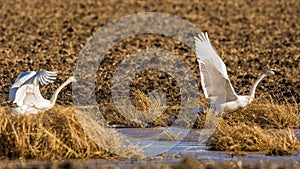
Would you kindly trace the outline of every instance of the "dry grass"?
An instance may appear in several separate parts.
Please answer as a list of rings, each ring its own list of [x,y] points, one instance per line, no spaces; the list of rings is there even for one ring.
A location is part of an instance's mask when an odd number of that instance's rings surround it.
[[[175,126],[179,126],[185,128],[192,128],[195,122],[196,115],[193,112],[191,115],[191,110],[198,106],[199,100],[194,98],[187,99],[189,104],[182,104],[168,105],[166,98],[165,92],[158,89],[146,94],[141,91],[137,89],[133,88],[131,93],[129,102],[118,102],[117,105],[113,103],[108,104],[101,109],[103,113],[109,124],[121,124],[132,127],[150,127]],[[112,119],[111,115],[115,115]]]
[[[256,125],[250,126],[244,123],[240,123],[233,126],[229,126],[228,124],[223,124],[223,120],[219,125],[217,132],[210,140],[210,145],[212,145],[212,149],[216,150],[227,151],[234,151],[239,153],[241,151],[266,151],[270,155],[291,155],[294,150],[299,150],[300,148],[299,143],[296,138],[292,130],[289,129],[276,131],[270,131],[262,129],[261,127]]]
[[[0,136],[1,144],[0,148],[1,152],[0,159],[14,159],[18,158],[25,159],[67,159],[74,158],[78,159],[87,158],[104,158],[116,155],[123,157],[143,157],[138,148],[128,142],[115,131],[106,129],[97,121],[93,120],[89,114],[88,109],[80,108],[76,111],[81,111],[85,113],[76,114],[73,108],[64,106],[56,105],[54,108],[46,112],[35,115],[13,115],[8,107],[2,107],[0,114],[1,121],[0,124]],[[121,114],[125,116],[125,119],[137,126],[144,127],[150,123],[155,118],[159,119],[163,112],[162,105],[161,97],[158,96],[159,92],[154,97],[150,95],[150,99],[143,92],[135,91],[137,102],[148,103],[143,105],[150,105],[147,112],[134,110],[128,106],[123,106]],[[171,119],[179,125],[187,124],[187,126],[191,126],[193,122],[189,117],[187,112],[183,112],[179,115],[179,119]],[[181,135],[181,133],[174,133],[170,130],[164,130],[164,134],[159,139],[176,141]],[[197,106],[195,105],[186,106],[189,108]],[[147,109],[147,106],[142,106],[143,110]],[[173,117],[166,115],[170,118]],[[125,124],[128,122],[122,122]]]
[[[232,124],[238,122],[246,123],[248,125],[256,124],[260,126],[265,129],[274,129],[295,128],[299,128],[300,121],[299,116],[299,108],[297,103],[292,103],[286,102],[278,103],[274,101],[270,95],[265,97],[257,98],[254,102],[246,107],[240,111],[225,115],[224,118],[228,124]]]
[[[161,116],[163,112],[166,105],[165,106],[164,94],[162,91],[158,90],[152,91],[148,96],[144,93],[137,89],[133,89],[133,92],[132,92],[130,105],[126,104],[127,103],[121,104],[123,103],[119,104],[119,108],[118,110],[121,115],[129,122],[127,123],[132,123],[137,126],[142,127],[146,127],[148,126]]]
[[[118,151],[114,151],[115,154],[125,154],[125,150],[128,153],[134,154],[127,149],[121,147],[121,142],[116,136],[114,139],[110,138],[117,135],[111,131],[107,131],[103,128],[101,135],[102,143],[104,142],[109,144],[97,144],[87,136],[78,120],[73,108],[60,106],[55,106],[54,108],[44,113],[41,113],[37,115],[20,115],[20,116],[11,114],[10,109],[1,107],[0,116],[1,119],[0,124],[0,159],[17,159],[15,158],[24,159],[67,159],[74,158],[78,159],[93,158],[105,158],[110,157],[113,155],[109,147],[114,147],[118,149]]]
[[[135,88],[133,88],[132,91],[132,95],[134,100],[132,101],[133,105],[137,110],[142,111],[146,111],[150,109],[151,105],[151,101],[150,101],[148,96],[139,90]]]
[[[210,144],[214,150],[231,151],[266,151],[270,155],[290,155],[295,150],[299,150],[300,146],[292,129],[298,129],[300,120],[299,115],[299,110],[297,104],[277,104],[272,101],[265,99],[259,99],[241,111],[240,111],[225,115],[220,121],[215,134],[210,139]]]
[[[49,159],[90,158],[101,158],[110,157],[114,154],[121,156],[128,157],[137,156],[141,157],[140,150],[136,149],[133,144],[123,145],[127,141],[121,137],[113,130],[106,130],[105,128],[93,123],[89,116],[79,115],[80,123],[73,108],[58,105],[47,112],[36,115],[25,115],[19,116],[11,114],[11,110],[3,106],[0,110],[0,137],[1,143],[0,150],[0,159],[13,159],[17,158],[26,159]],[[286,155],[300,149],[299,144],[292,129],[298,129],[300,120],[299,115],[299,109],[297,104],[279,104],[275,103],[269,98],[259,98],[256,101],[240,111],[229,114],[225,114],[219,123],[216,131],[210,139],[209,143],[214,150],[231,151],[239,152],[244,151],[265,151],[272,155]],[[150,111],[155,117],[162,112],[158,105],[162,105],[159,97],[148,102],[148,97],[143,93],[136,91],[136,98],[140,98],[135,102],[142,102],[141,111],[152,107],[156,111]],[[142,118],[143,116],[124,107],[122,114],[125,114],[127,118],[138,119],[142,121],[141,123],[136,122],[140,127],[142,123],[148,124],[149,119]],[[181,135],[181,133],[174,133],[166,129],[163,134],[157,139],[161,140],[176,141]],[[183,123],[189,126],[194,123],[189,118],[189,113],[183,113],[179,115],[179,120],[173,119],[177,124]],[[197,120],[198,127],[203,125],[203,117]],[[192,107],[197,107],[193,104]]]

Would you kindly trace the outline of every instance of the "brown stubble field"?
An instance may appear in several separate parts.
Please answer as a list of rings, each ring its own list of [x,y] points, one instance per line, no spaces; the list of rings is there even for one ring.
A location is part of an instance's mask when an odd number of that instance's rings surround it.
[[[299,23],[300,15],[300,4],[299,0],[277,1],[236,1],[232,0],[228,1],[217,0],[207,1],[129,1],[125,2],[115,1],[57,1],[53,0],[41,1],[37,0],[13,1],[0,0],[0,51],[1,93],[0,98],[2,108],[14,105],[8,99],[8,90],[18,74],[24,71],[44,69],[58,72],[58,80],[53,84],[42,87],[43,96],[50,98],[54,90],[73,73],[78,56],[88,39],[100,27],[120,17],[139,12],[161,12],[173,14],[188,20],[201,30],[208,31],[211,41],[219,54],[227,66],[228,73],[235,89],[241,94],[247,94],[252,83],[257,77],[267,69],[275,69],[279,75],[266,78],[258,87],[256,96],[273,100],[266,111],[272,117],[272,104],[291,104],[292,110],[291,116],[285,117],[277,116],[290,124],[280,127],[281,123],[270,127],[256,124],[263,128],[297,128],[299,118],[293,118],[293,113],[299,113],[300,91],[300,75],[299,71],[300,51],[300,27]],[[197,77],[199,86],[199,94],[202,95],[198,66],[194,51],[178,41],[170,38],[158,35],[139,35],[125,39],[108,52],[104,61],[100,64],[98,74],[95,82],[97,99],[101,109],[105,110],[105,116],[109,121],[119,123],[123,120],[116,111],[111,101],[110,90],[110,84],[115,68],[126,55],[134,53],[140,49],[155,48],[161,48],[176,54],[185,61]],[[168,93],[170,106],[175,108],[180,94],[178,88],[174,87],[168,76],[164,79],[153,76],[156,72],[142,72],[133,82],[134,87],[146,93],[148,89],[161,88]],[[68,106],[72,104],[72,93],[71,86],[67,86],[60,94],[57,103],[63,106]],[[100,151],[96,146],[83,136],[78,136],[78,142],[85,142],[87,147]],[[156,121],[153,125],[167,125],[169,120],[162,117],[161,121]],[[259,106],[253,106],[243,111],[257,113]],[[84,157],[102,156],[88,152]],[[74,158],[73,154],[67,157],[64,153],[63,157],[46,157],[55,158]],[[223,139],[231,139],[231,136],[223,135]],[[261,102],[256,102],[261,108],[265,108]],[[253,117],[251,113],[247,114],[249,120]],[[72,148],[71,142],[64,143]],[[30,117],[23,120],[30,123]],[[280,110],[282,105],[278,106],[275,110]],[[270,137],[263,134],[262,139]],[[153,86],[149,86],[149,81],[153,82]],[[49,136],[43,131],[39,131],[44,135]],[[216,144],[222,149],[224,145]],[[226,118],[232,119],[234,115]],[[228,124],[222,123],[226,128]],[[248,132],[253,132],[251,127]],[[240,119],[241,123],[247,123]],[[43,123],[39,120],[37,124]],[[259,146],[266,147],[265,144]]]
[[[234,87],[241,94],[246,94],[255,78],[261,74],[264,70],[273,68],[279,72],[279,76],[268,78],[258,88],[257,96],[270,94],[278,99],[288,99],[292,97],[299,102],[300,75],[299,70],[299,43],[299,2],[295,0],[270,2],[266,1],[208,1],[200,2],[196,1],[178,2],[168,1],[158,2],[130,1],[126,2],[112,1],[99,2],[71,1],[58,2],[49,0],[50,1],[1,1],[0,20],[1,25],[0,30],[0,57],[2,77],[1,82],[1,106],[12,105],[7,100],[8,89],[18,74],[23,71],[45,69],[59,72],[58,81],[45,89],[45,97],[49,98],[55,88],[72,74],[76,60],[80,51],[90,36],[100,27],[120,17],[130,14],[148,11],[163,12],[173,14],[188,20],[204,31],[208,31],[213,44],[227,66],[228,71]],[[139,48],[156,47],[166,49],[182,57],[199,78],[194,52],[179,42],[159,36],[141,35],[121,41],[116,47],[122,50],[112,49],[107,55],[114,58],[123,57],[127,54],[133,53]],[[59,104],[71,103],[71,90],[69,86],[58,100]],[[101,74],[96,81],[105,86],[102,79],[109,79],[113,72]],[[98,95],[110,93],[103,87],[99,87]],[[106,63],[106,70],[110,70],[110,65]]]

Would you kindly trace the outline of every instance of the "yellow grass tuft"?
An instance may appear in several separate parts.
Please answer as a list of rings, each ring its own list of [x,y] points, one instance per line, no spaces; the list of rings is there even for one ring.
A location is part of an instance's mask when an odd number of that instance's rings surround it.
[[[271,101],[264,99],[259,99],[242,110],[235,113],[225,114],[219,123],[216,132],[210,139],[210,144],[214,150],[231,151],[266,151],[270,155],[290,155],[295,150],[299,150],[300,146],[292,129],[299,128],[299,124],[300,120],[299,116],[299,112],[297,104],[277,104]]]
[[[133,100],[131,102],[136,109],[140,111],[145,111],[149,110],[151,106],[151,102],[149,98],[146,94],[135,88],[132,91]]]
[[[92,158],[106,158],[112,156],[111,152],[106,151],[105,147],[101,147],[98,145],[86,135],[79,122],[77,116],[72,107],[57,106],[52,109],[44,113],[41,113],[37,115],[14,115],[9,108],[0,108],[0,116],[1,120],[0,123],[0,159],[17,159],[15,158],[24,159],[66,159],[73,158],[77,159]],[[101,137],[104,142],[109,142],[110,146],[119,148],[119,152],[123,151],[118,139],[110,139],[112,132],[106,131],[108,132],[102,132],[103,136]]]
[[[133,105],[120,104],[119,109],[118,108],[119,113],[129,121],[129,123],[134,123],[134,125],[141,127],[146,127],[148,126],[161,116],[164,110],[165,104],[164,97],[163,99],[164,94],[163,92],[159,90],[155,90],[151,92],[148,97],[146,94],[139,90],[134,88],[132,92],[132,99],[130,104],[132,104]]]
[[[210,139],[210,144],[213,150],[229,151],[233,151],[237,152],[242,151],[264,151],[271,155],[291,155],[294,150],[299,150],[300,146],[293,131],[289,129],[281,130],[266,130],[256,125],[250,126],[243,123],[235,124],[234,126],[230,126],[222,121],[219,125],[215,134]]]
[[[295,128],[299,128],[300,121],[299,114],[299,110],[297,104],[292,104],[287,102],[283,104],[274,103],[271,98],[261,98],[256,100],[252,103],[243,109],[242,110],[224,115],[224,120],[227,120],[227,124],[232,124],[242,122],[248,125],[256,124],[261,127],[265,129],[274,129]]]

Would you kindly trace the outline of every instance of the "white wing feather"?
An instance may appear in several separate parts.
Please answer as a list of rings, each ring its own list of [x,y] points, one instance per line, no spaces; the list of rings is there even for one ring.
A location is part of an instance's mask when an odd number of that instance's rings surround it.
[[[10,87],[9,92],[9,100],[14,101],[15,99],[16,91],[17,93],[18,88],[22,86],[25,82],[36,74],[37,73],[33,71],[29,71],[27,72],[23,72],[19,75],[18,76],[12,86]]]
[[[24,104],[24,100],[26,96],[27,86],[22,86],[19,88],[18,89],[15,94],[15,98],[13,103],[15,103],[19,106],[22,106]]]
[[[24,84],[33,84],[37,85],[41,84],[42,85],[46,85],[55,81],[57,74],[54,72],[49,71],[42,69],[40,71],[35,74],[35,76],[34,76],[25,82]]]
[[[45,85],[53,82],[56,78],[57,74],[54,72],[52,72],[41,69],[39,72],[24,72],[19,75],[9,91],[9,99],[14,101],[18,106],[27,105],[31,105],[40,108],[44,107],[49,106],[50,103],[49,100],[44,99],[39,89],[39,85]]]
[[[202,33],[197,37],[195,37],[196,51],[196,55],[200,70],[201,83],[206,99],[211,100],[223,99],[222,103],[223,102],[229,101],[238,99],[228,77],[225,64],[218,55],[212,46],[208,37],[207,33]]]

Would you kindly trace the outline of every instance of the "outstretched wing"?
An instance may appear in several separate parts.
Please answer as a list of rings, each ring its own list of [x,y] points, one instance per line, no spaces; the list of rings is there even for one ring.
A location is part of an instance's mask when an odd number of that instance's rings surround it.
[[[19,106],[20,106],[27,103],[25,102],[31,102],[32,104],[39,105],[42,103],[47,102],[47,100],[43,98],[41,94],[39,89],[39,85],[45,85],[51,83],[55,80],[57,75],[55,72],[47,71],[43,69],[42,69],[38,72],[24,72],[20,74],[17,78],[15,82],[10,89],[9,94],[9,99],[14,101]]]
[[[197,36],[199,37],[195,37],[196,53],[197,60],[199,64],[201,81],[202,88],[204,92],[206,99],[212,102],[218,100],[222,102],[226,102],[238,99],[228,77],[225,64],[218,55],[212,46],[208,37],[208,34],[203,32]]]
[[[12,86],[10,87],[9,92],[9,100],[13,101],[14,99],[15,101],[15,96],[17,91],[25,82],[36,74],[37,73],[33,71],[29,71],[27,72],[23,72],[19,75],[18,76]]]
[[[35,76],[34,76],[28,80],[23,84],[25,84],[46,85],[55,81],[57,74],[56,72],[47,71],[47,70],[42,69],[36,73]]]

